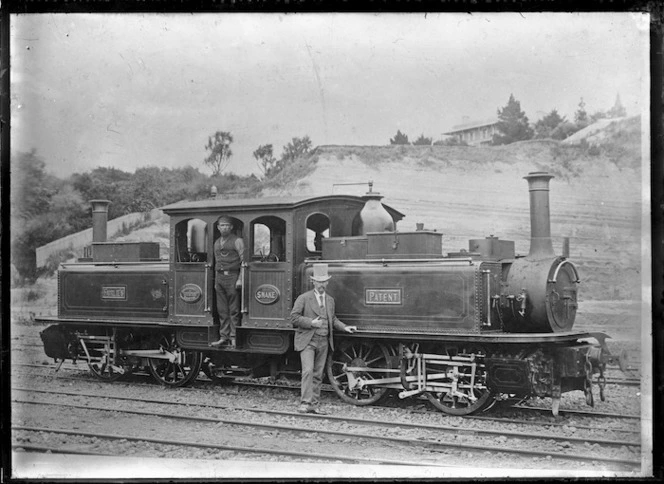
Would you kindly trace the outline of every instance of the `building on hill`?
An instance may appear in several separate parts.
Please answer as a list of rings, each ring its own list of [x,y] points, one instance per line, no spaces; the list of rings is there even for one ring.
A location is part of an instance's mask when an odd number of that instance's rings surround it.
[[[497,124],[498,126],[498,118],[492,118],[487,120],[481,121],[465,122],[459,125],[453,126],[451,130],[443,133],[444,136],[456,138],[458,142],[464,142],[469,145],[490,144],[493,138],[493,135],[498,133]]]

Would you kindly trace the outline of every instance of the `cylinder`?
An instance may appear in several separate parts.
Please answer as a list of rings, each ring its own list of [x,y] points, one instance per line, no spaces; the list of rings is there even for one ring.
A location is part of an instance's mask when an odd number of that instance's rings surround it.
[[[523,178],[529,182],[530,204],[531,238],[530,249],[528,257],[533,259],[546,258],[554,255],[551,236],[550,223],[549,192],[549,180],[555,177],[545,172],[532,172]]]
[[[107,200],[91,200],[90,202],[92,206],[93,231],[92,242],[106,242],[107,236],[108,207],[111,202]]]

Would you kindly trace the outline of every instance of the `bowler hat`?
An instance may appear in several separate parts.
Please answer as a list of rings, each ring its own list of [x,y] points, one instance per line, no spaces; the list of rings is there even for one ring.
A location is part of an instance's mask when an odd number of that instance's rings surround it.
[[[328,273],[328,264],[317,264],[313,266],[313,274],[311,277],[312,280],[318,282],[325,282],[331,279],[331,277]]]

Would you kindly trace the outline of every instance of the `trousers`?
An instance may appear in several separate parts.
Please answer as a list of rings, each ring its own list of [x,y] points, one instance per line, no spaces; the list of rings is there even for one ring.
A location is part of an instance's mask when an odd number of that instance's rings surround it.
[[[300,353],[302,371],[301,380],[301,404],[318,405],[320,401],[320,395],[323,377],[328,351],[328,336],[323,336],[314,334],[310,342]]]
[[[215,276],[215,287],[217,310],[219,316],[220,328],[219,332],[221,337],[226,338],[235,338],[236,328],[239,324],[240,310],[240,296],[236,287],[236,283],[238,278],[237,274],[224,275],[217,272]]]

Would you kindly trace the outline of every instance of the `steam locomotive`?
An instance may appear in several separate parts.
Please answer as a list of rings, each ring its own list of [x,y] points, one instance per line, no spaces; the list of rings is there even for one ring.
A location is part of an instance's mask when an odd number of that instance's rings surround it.
[[[353,334],[335,334],[335,351],[329,356],[326,370],[328,381],[342,400],[355,405],[370,405],[395,390],[401,399],[424,394],[440,411],[457,416],[482,411],[496,401],[509,398],[552,397],[552,412],[557,415],[562,392],[583,390],[588,404],[593,405],[593,375],[598,374],[600,397],[604,399],[604,368],[612,358],[606,346],[604,333],[571,331],[576,317],[579,276],[573,261],[553,253],[549,216],[549,173],[536,172],[526,175],[530,194],[531,244],[528,256],[516,255],[514,242],[491,237],[470,240],[468,250],[443,254],[441,233],[418,226],[418,231],[398,231],[396,225],[405,215],[380,201],[384,198],[370,186],[365,196],[333,195],[305,198],[212,199],[174,203],[162,209],[170,218],[169,261],[160,260],[158,242],[106,242],[107,200],[93,200],[93,240],[89,256],[61,265],[58,275],[58,317],[40,319],[53,324],[41,333],[46,354],[62,363],[65,358],[84,359],[95,376],[108,382],[145,368],[164,386],[183,386],[196,379],[202,369],[213,380],[241,375],[274,376],[299,369],[299,356],[294,351],[290,312],[296,296],[310,289],[313,265],[325,262],[332,277],[327,290],[335,297],[338,318],[359,329]],[[219,322],[215,309],[213,243],[219,235],[215,221],[222,214],[232,218],[234,233],[243,238],[249,252],[241,292],[241,319],[235,348],[210,346],[218,337]]]

